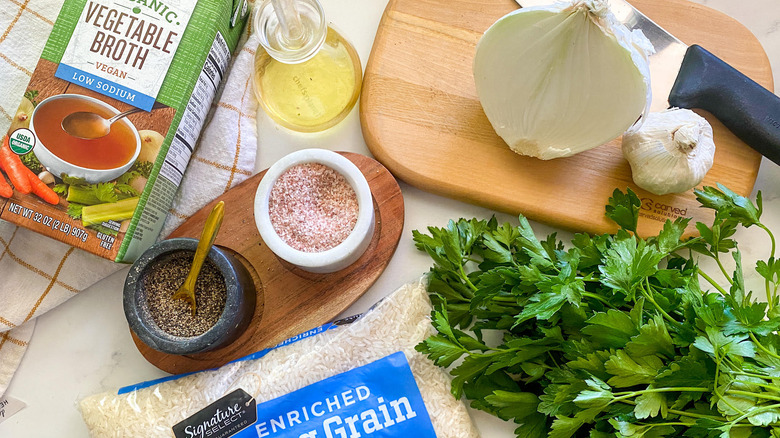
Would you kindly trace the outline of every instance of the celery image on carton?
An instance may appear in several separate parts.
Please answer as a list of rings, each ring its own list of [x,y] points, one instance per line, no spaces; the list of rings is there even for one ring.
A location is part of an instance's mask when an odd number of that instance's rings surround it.
[[[247,0],[66,0],[35,70],[0,151],[0,218],[118,262],[131,262],[156,240],[181,180],[206,117],[243,30],[247,14]],[[135,111],[111,123],[107,133],[98,116],[106,120],[131,109]]]

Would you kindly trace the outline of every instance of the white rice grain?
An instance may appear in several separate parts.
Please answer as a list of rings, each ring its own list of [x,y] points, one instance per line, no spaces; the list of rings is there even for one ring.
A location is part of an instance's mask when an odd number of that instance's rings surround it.
[[[324,379],[372,362],[399,351],[406,355],[438,438],[475,438],[479,436],[468,414],[465,405],[450,394],[450,379],[447,373],[415,350],[415,346],[435,331],[430,322],[431,306],[423,280],[402,287],[377,305],[357,321],[277,349],[259,359],[229,364],[217,370],[206,371],[125,394],[104,393],[86,398],[80,402],[81,413],[92,437],[173,437],[171,427],[231,391],[240,387],[256,398],[258,404],[281,396]]]

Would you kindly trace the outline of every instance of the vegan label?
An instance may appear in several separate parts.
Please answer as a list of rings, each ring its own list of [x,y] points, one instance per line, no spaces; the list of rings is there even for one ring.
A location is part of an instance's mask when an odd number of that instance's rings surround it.
[[[226,438],[232,436],[256,422],[256,403],[254,398],[241,389],[237,389],[206,407],[190,417],[172,427],[174,434],[176,438]]]
[[[235,437],[246,438],[331,438],[396,437],[435,438],[435,434],[427,411],[407,360],[401,351],[372,363],[318,382],[273,400],[257,405],[257,421],[253,426],[242,431]]]
[[[148,2],[144,0],[88,0],[84,8],[54,76],[150,112],[155,101],[195,6],[196,1],[160,1]]]
[[[36,137],[30,129],[23,128],[19,128],[12,133],[9,138],[9,145],[11,150],[18,155],[23,155],[29,153],[34,147],[36,143]]]

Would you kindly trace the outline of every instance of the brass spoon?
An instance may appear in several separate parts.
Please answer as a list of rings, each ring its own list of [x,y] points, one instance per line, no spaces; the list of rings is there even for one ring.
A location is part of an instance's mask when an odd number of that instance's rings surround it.
[[[143,110],[139,108],[134,108],[107,119],[93,112],[75,112],[70,114],[64,118],[61,124],[62,128],[71,136],[87,140],[100,138],[109,134],[112,124],[121,118]]]
[[[224,214],[224,202],[220,201],[215,206],[210,213],[206,221],[196,249],[190,272],[182,285],[174,294],[172,298],[187,301],[190,305],[193,317],[195,315],[196,309],[195,287],[197,279],[203,264],[213,244],[223,220]]]

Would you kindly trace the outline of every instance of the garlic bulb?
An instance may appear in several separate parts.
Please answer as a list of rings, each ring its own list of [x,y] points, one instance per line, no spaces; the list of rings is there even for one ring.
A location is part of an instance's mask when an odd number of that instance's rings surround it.
[[[515,152],[544,159],[568,156],[603,144],[618,137],[645,113],[651,101],[647,55],[653,51],[652,46],[640,31],[631,32],[610,14],[606,0],[577,0],[543,7],[522,8],[501,18],[486,31],[477,46],[473,67],[477,93],[484,110],[495,130]]]
[[[657,195],[684,192],[698,185],[712,166],[715,150],[712,128],[707,120],[690,110],[674,108],[663,112],[648,114],[641,128],[637,131],[623,135],[622,146],[624,156],[631,165],[633,181],[640,187]]]

